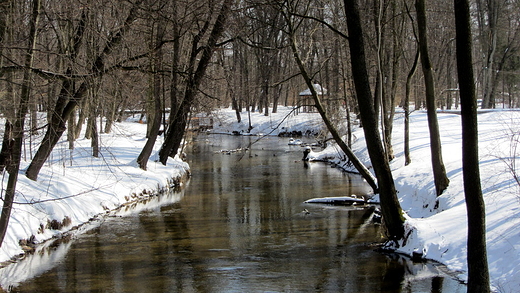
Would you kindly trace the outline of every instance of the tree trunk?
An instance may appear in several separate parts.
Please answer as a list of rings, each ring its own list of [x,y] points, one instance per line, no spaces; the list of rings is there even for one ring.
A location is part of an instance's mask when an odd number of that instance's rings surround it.
[[[137,159],[137,163],[141,169],[146,170],[148,161],[150,157],[158,135],[161,124],[162,116],[161,89],[162,89],[161,80],[161,76],[155,73],[152,77],[152,83],[150,87],[151,91],[151,95],[153,98],[153,107],[148,113],[149,115],[152,110],[154,114],[147,117],[153,117],[152,121],[148,120],[147,123],[151,126],[148,133],[148,139]],[[152,56],[151,65],[152,72],[160,72],[162,68],[162,49],[158,49]],[[164,26],[160,21],[157,26],[155,39],[152,42],[152,48],[162,42],[165,31]]]
[[[291,49],[292,49],[295,60],[300,70],[300,72],[306,83],[309,89],[316,108],[321,117],[335,141],[341,149],[347,156],[354,166],[360,173],[361,175],[373,189],[374,193],[378,193],[379,190],[374,178],[370,172],[357,157],[344,141],[327,114],[325,109],[322,104],[310,77],[300,57],[300,55],[296,46],[296,41],[294,38],[294,32],[289,29],[291,35],[289,36]]]
[[[404,17],[399,15],[397,11],[397,1],[391,2],[391,23],[392,41],[391,52],[387,52],[388,59],[393,58],[386,63],[391,64],[391,69],[388,71],[389,81],[385,82],[387,90],[384,91],[383,111],[384,137],[385,148],[388,160],[391,161],[395,158],[392,140],[393,127],[395,112],[395,103],[399,77],[400,77],[400,63],[402,48],[400,47],[401,41],[397,38],[402,38],[404,22]]]
[[[420,57],[420,51],[418,48],[417,50],[412,67],[409,72],[407,76],[405,90],[405,95],[403,107],[405,117],[404,118],[404,147],[405,163],[405,167],[411,163],[410,146],[409,119],[410,114],[409,105],[409,100],[411,88],[411,81],[417,69],[418,62]]]
[[[111,36],[104,48],[94,61],[91,69],[92,77],[83,82],[74,93],[72,97],[69,96],[72,91],[72,80],[68,79],[64,80],[61,91],[45,135],[38,150],[26,171],[26,176],[32,180],[37,180],[38,175],[44,163],[63,134],[66,128],[64,123],[68,118],[72,111],[84,98],[90,83],[94,78],[102,75],[105,68],[105,60],[122,41],[123,38],[138,16],[139,6],[142,0],[139,0],[134,3],[125,21]],[[85,28],[86,15],[83,13],[80,23],[77,28],[74,37],[74,47],[71,53],[71,60],[75,61]],[[69,68],[67,75],[71,74],[72,70]]]
[[[202,79],[210,62],[218,40],[224,31],[224,26],[228,15],[231,9],[232,0],[224,0],[223,4],[204,47],[202,49],[202,54],[198,63],[196,70],[188,76],[187,83],[183,99],[179,105],[180,105],[174,116],[170,115],[171,119],[165,139],[159,153],[159,159],[162,164],[166,164],[168,157],[174,157],[177,153],[179,147],[185,132],[190,109]],[[201,36],[194,39],[190,58],[190,67],[194,68],[196,59],[199,51],[198,42]]]
[[[383,146],[386,153],[386,136],[387,132],[385,128],[385,123],[384,123],[386,112],[385,102],[383,99],[383,91],[384,87],[383,82],[383,50],[382,46],[383,38],[383,34],[381,22],[381,18],[383,17],[383,5],[382,0],[375,0],[374,3],[374,17],[376,40],[376,60],[377,66],[376,83],[374,103],[375,104],[376,120],[380,112],[381,114],[381,121],[376,121],[376,123],[381,123],[382,133],[384,143]]]
[[[151,130],[148,136],[147,142],[143,148],[137,159],[137,163],[141,169],[146,170],[147,168],[147,164],[149,157],[150,157],[158,135],[161,124],[161,120],[162,108],[158,85],[156,83],[154,93],[154,112],[153,118],[154,117],[153,121],[147,121],[152,124]],[[156,75],[155,80],[160,79]]]
[[[68,96],[69,91],[70,80],[64,82],[56,104],[55,110],[51,118],[51,122],[49,122],[48,128],[38,150],[26,171],[26,176],[32,180],[37,180],[37,177],[44,163],[50,154],[54,146],[55,146],[66,129],[64,122],[68,120],[69,114],[65,115],[61,115],[58,113],[65,113],[65,109],[68,108],[70,112],[75,107],[70,107],[67,96]]]
[[[90,102],[89,113],[85,138],[91,140],[91,144],[92,154],[93,157],[99,157],[99,133],[97,121],[97,117],[99,116],[99,101],[98,97],[99,87],[100,80],[95,82],[94,80],[95,84],[92,88],[91,86],[88,94],[90,98]]]
[[[67,122],[68,126],[67,139],[69,145],[69,149],[72,150],[74,149],[75,135],[75,131],[74,131],[76,127],[75,122],[76,124],[75,117],[76,110],[74,110],[72,114],[69,118]]]
[[[112,129],[113,124],[116,116],[116,113],[118,109],[118,103],[115,101],[113,101],[109,103],[107,112],[106,113],[105,118],[106,116],[106,121],[104,129],[104,133],[110,133]],[[122,97],[118,97],[121,99],[122,99]]]
[[[497,50],[498,34],[498,1],[485,1],[484,5],[482,0],[476,1],[479,14],[479,25],[483,56],[483,63],[484,63],[482,75],[483,98],[482,107],[487,109],[494,108],[493,85],[493,79],[496,78],[495,73],[495,55]],[[487,15],[483,14],[487,11]]]
[[[240,82],[238,78],[236,79],[232,78],[237,74],[238,61],[238,57],[235,55],[239,55],[238,51],[234,51],[232,58],[229,62],[233,63],[230,69],[224,71],[226,79],[227,86],[230,96],[232,105],[232,109],[235,111],[235,115],[239,124],[242,120],[240,106],[237,99],[236,88],[239,88],[239,84]],[[222,62],[223,66],[226,66],[226,57],[224,53],[222,57]]]
[[[5,125],[2,143],[2,148],[0,152],[0,173],[2,173],[11,162],[13,142],[13,127],[12,120],[15,116],[14,111],[14,105],[8,105],[11,103],[6,103],[1,105],[0,106],[0,111],[5,117]],[[5,44],[8,28],[7,20],[9,13],[10,0],[0,0],[0,18],[0,44]],[[0,69],[0,78],[4,79],[9,82],[4,90],[3,99],[14,101],[12,87],[11,73],[3,74],[5,73]],[[4,63],[4,47],[0,45],[0,67],[3,67]]]
[[[232,106],[235,111],[236,119],[237,117],[237,122],[240,123],[242,119],[239,107],[237,100],[234,95],[235,95],[233,89],[231,94],[232,96]]]
[[[83,125],[88,113],[90,106],[89,102],[88,104],[88,99],[84,99],[81,103],[77,108],[79,112],[78,117],[78,119],[75,125],[74,132],[74,138],[77,139],[80,137]]]
[[[472,56],[472,40],[470,23],[470,8],[467,0],[454,0],[456,27],[457,65],[460,92],[463,148],[463,179],[468,221],[467,255],[468,271],[468,292],[490,292],[489,274],[487,258],[486,239],[485,206],[480,181],[478,146],[477,106],[475,92]]]
[[[263,97],[264,109],[264,116],[269,116],[269,85],[267,80],[263,85],[263,93],[264,99]]]
[[[417,19],[418,23],[419,44],[421,61],[424,76],[426,92],[426,98],[428,122],[430,134],[430,142],[431,156],[436,193],[437,196],[441,195],[448,186],[449,182],[443,162],[439,128],[436,111],[437,107],[436,107],[433,70],[428,52],[427,35],[426,19],[425,4],[425,0],[416,0]]]
[[[171,73],[170,96],[170,113],[168,118],[169,122],[173,121],[174,117],[177,113],[180,96],[179,85],[179,76],[180,48],[181,47],[180,40],[179,24],[174,21],[172,30],[173,32],[173,43],[172,56]],[[176,1],[172,1],[174,18],[176,17],[177,11]],[[168,129],[165,121],[164,130]]]
[[[33,67],[34,53],[36,45],[37,30],[39,19],[41,0],[32,0],[32,13],[29,25],[30,27],[29,38],[30,44],[29,44],[24,64],[26,68],[24,72],[21,88],[20,101],[13,126],[13,139],[11,162],[7,168],[9,176],[3,199],[3,204],[0,219],[0,248],[3,242],[7,230],[14,200],[16,192],[16,188],[20,164],[24,133],[25,117],[28,110],[31,93],[31,73],[28,69]]]
[[[349,36],[349,44],[353,76],[359,107],[362,122],[369,154],[378,181],[381,204],[381,209],[385,226],[388,232],[388,237],[393,240],[397,240],[402,238],[404,233],[404,222],[403,213],[398,200],[393,178],[380,137],[377,119],[377,114],[374,109],[374,99],[371,93],[364,49],[364,41],[358,4],[356,0],[344,0]]]
[[[182,141],[184,135],[188,120],[188,116],[194,96],[194,94],[187,93],[181,104],[178,108],[177,113],[174,118],[170,122],[167,134],[159,152],[159,159],[162,164],[166,165],[168,157],[174,157],[177,153],[179,147]]]
[[[0,152],[0,173],[4,171],[7,167],[11,165],[12,160],[12,156],[13,140],[14,140],[13,133],[13,126],[10,120],[6,118],[5,125],[4,134],[2,142],[2,148]]]
[[[98,156],[99,158],[99,135],[97,123],[97,116],[95,111],[89,119],[89,121],[91,120],[90,126],[91,128],[91,140],[92,156],[97,158]]]

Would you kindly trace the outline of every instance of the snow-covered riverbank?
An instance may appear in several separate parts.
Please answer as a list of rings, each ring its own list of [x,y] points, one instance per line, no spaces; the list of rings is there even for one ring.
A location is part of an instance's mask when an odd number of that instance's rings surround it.
[[[61,141],[44,167],[37,182],[28,179],[21,173],[8,233],[0,251],[0,261],[6,261],[23,252],[19,240],[34,237],[35,242],[41,242],[70,229],[110,210],[169,185],[172,178],[178,178],[189,172],[189,166],[180,160],[170,159],[167,166],[154,162],[155,157],[150,158],[147,172],[139,169],[135,161],[145,142],[146,125],[128,121],[116,124],[113,133],[101,135],[101,156],[97,158],[91,157],[90,140],[80,139],[71,154],[66,141]],[[441,129],[444,160],[451,185],[439,199],[439,209],[434,209],[436,199],[431,168],[426,112],[416,111],[411,116],[411,149],[412,163],[405,167],[403,153],[403,117],[398,112],[394,126],[393,143],[396,157],[391,164],[401,204],[408,216],[407,225],[414,228],[401,252],[409,254],[416,250],[425,250],[425,257],[444,263],[452,270],[460,271],[460,279],[466,279],[466,210],[463,191],[461,161],[461,137],[460,116],[456,113],[439,113],[439,122]],[[493,111],[479,114],[480,140],[481,178],[487,212],[488,259],[493,286],[498,292],[517,292],[520,286],[520,188],[513,176],[511,169],[517,161],[520,135],[520,112],[510,111]],[[302,131],[321,132],[324,128],[318,113],[291,114],[291,108],[279,107],[279,112],[265,116],[259,113],[251,113],[252,135],[265,134],[276,135],[280,132]],[[243,122],[237,124],[235,113],[230,109],[221,109],[215,113],[213,131],[221,133],[248,132],[248,114],[243,112]],[[340,164],[343,156],[337,146],[331,144],[323,151],[315,150],[311,155],[318,159],[328,159]],[[355,140],[353,148],[363,162],[369,165],[362,129],[355,127],[354,132]],[[27,167],[30,155],[28,146],[25,160],[22,165],[22,169]],[[5,189],[7,175],[3,176],[2,183]],[[156,144],[156,152],[161,144],[162,136]]]
[[[413,251],[424,251],[426,258],[435,260],[447,265],[449,269],[460,272],[459,277],[463,280],[467,278],[466,243],[467,230],[466,209],[463,190],[461,130],[460,116],[455,112],[438,113],[444,162],[450,181],[449,187],[439,198],[439,208],[434,208],[436,200],[431,164],[427,118],[425,111],[417,111],[411,114],[410,144],[412,163],[405,167],[403,151],[404,125],[403,114],[397,113],[394,125],[393,144],[396,157],[391,164],[400,202],[408,217],[407,225],[413,230],[404,246],[398,250],[411,256]],[[518,292],[520,285],[520,187],[515,180],[511,168],[520,164],[520,111],[486,111],[479,114],[479,153],[481,164],[481,181],[486,204],[487,222],[487,237],[488,259],[493,288],[499,292]],[[322,128],[319,115],[315,113],[302,113],[298,115],[288,115],[290,108],[279,107],[279,113],[266,116],[259,113],[251,113],[254,128],[250,132],[256,134],[277,134],[279,130],[272,130],[274,126],[279,124],[284,127],[283,131],[306,131],[309,126],[305,121],[313,121],[314,125],[309,127]],[[234,112],[229,109],[223,109],[218,112],[215,132],[244,132],[248,125],[247,114],[243,113],[244,121],[237,124]],[[363,130],[356,127],[353,132],[356,139],[353,148],[362,161],[370,165],[366,149]],[[320,153],[316,150],[311,154],[318,159],[335,157],[334,162],[342,164],[339,158],[343,157],[338,147],[332,144]],[[282,117],[287,119],[280,123]]]
[[[98,217],[127,203],[152,196],[161,190],[167,189],[181,183],[181,179],[188,174],[190,166],[178,159],[170,159],[165,167],[151,156],[147,171],[141,170],[136,163],[136,159],[145,143],[146,124],[129,121],[115,124],[112,134],[100,134],[101,149],[99,158],[92,157],[91,152],[90,141],[83,138],[76,142],[74,150],[70,151],[66,137],[57,145],[50,158],[45,164],[36,182],[28,179],[23,173],[29,162],[23,159],[15,199],[7,233],[0,251],[0,262],[5,262],[23,253],[25,249],[30,249],[30,243],[39,243],[61,234],[89,221],[92,217]],[[2,194],[7,182],[7,174],[2,174]],[[156,153],[161,144],[162,136],[155,145]],[[25,157],[30,158],[28,141]]]

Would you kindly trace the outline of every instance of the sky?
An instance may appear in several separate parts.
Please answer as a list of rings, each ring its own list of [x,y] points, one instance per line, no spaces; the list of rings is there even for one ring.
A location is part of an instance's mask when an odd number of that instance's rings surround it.
[[[35,242],[40,243],[64,233],[82,233],[81,225],[94,218],[101,218],[121,206],[142,199],[151,197],[169,186],[172,178],[177,178],[189,172],[189,166],[178,158],[170,159],[165,167],[156,161],[162,137],[157,141],[154,152],[148,163],[147,172],[138,168],[136,159],[145,143],[146,126],[129,117],[127,121],[115,124],[113,133],[101,135],[101,155],[98,159],[91,156],[90,141],[82,138],[77,141],[74,149],[70,150],[64,136],[45,164],[36,182],[26,178],[23,173],[29,162],[30,154],[35,152],[37,145],[27,145],[22,163],[14,207],[5,239],[0,250],[0,262],[5,262],[23,252],[19,242],[34,235]],[[396,158],[390,163],[400,203],[406,215],[407,242],[397,250],[410,256],[415,251],[423,251],[426,258],[443,263],[463,281],[467,278],[466,244],[467,226],[461,162],[462,154],[460,116],[456,111],[438,113],[443,157],[450,183],[449,187],[438,199],[438,209],[434,208],[436,200],[431,164],[426,111],[413,111],[410,118],[410,135],[411,165],[404,166],[403,144],[404,114],[398,110],[395,119],[392,140]],[[493,289],[498,292],[517,292],[520,286],[520,187],[513,176],[520,152],[520,111],[493,110],[479,112],[479,149],[481,180],[486,207],[488,261]],[[294,113],[290,107],[278,106],[278,113],[263,114],[251,113],[252,130],[247,133],[249,123],[247,112],[242,112],[243,122],[237,123],[234,111],[228,108],[215,110],[213,132],[222,133],[239,132],[252,135],[277,135],[281,132],[302,131],[308,130],[326,137],[326,131],[318,113]],[[309,157],[316,160],[328,160],[340,166],[348,166],[341,160],[344,156],[336,144],[328,143],[327,149],[314,148]],[[370,167],[362,128],[353,126],[354,142],[352,148],[364,164]],[[48,224],[54,220],[68,224],[57,230],[50,229]],[[2,174],[2,194],[7,182],[7,174]]]

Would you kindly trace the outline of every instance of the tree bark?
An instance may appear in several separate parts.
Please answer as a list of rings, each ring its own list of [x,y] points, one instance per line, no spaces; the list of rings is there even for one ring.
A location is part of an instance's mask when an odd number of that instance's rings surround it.
[[[487,109],[495,107],[494,94],[495,90],[494,85],[494,81],[497,77],[497,72],[495,69],[495,60],[497,51],[498,35],[498,11],[499,6],[498,1],[492,0],[478,0],[476,2],[479,14],[479,26],[481,39],[483,58],[482,86],[483,88],[482,99],[482,107]],[[487,15],[483,14],[487,11]]]
[[[158,136],[161,124],[162,116],[161,89],[161,76],[157,74],[152,75],[151,94],[153,102],[152,113],[148,112],[148,118],[153,117],[152,121],[147,121],[151,126],[148,135],[147,141],[137,159],[137,163],[141,169],[146,170],[148,161]],[[151,66],[152,64],[152,72],[157,72],[161,71],[162,65],[162,49],[160,49],[155,51],[152,55]],[[152,47],[156,47],[154,45],[162,42],[165,30],[164,31],[164,26],[160,21],[157,26],[155,40],[152,41]]]
[[[430,144],[433,173],[437,196],[441,195],[448,186],[449,182],[443,161],[438,121],[437,119],[433,71],[428,51],[426,19],[425,0],[416,0],[416,4],[418,27],[419,43],[421,62],[425,81],[427,110],[428,122],[430,134]]]
[[[15,196],[22,151],[23,143],[25,121],[25,117],[28,111],[31,93],[31,73],[29,68],[32,68],[36,46],[37,30],[39,19],[41,0],[32,0],[32,13],[29,25],[30,29],[29,36],[29,44],[24,64],[26,68],[24,72],[21,88],[20,101],[13,125],[13,139],[11,162],[7,168],[9,176],[4,196],[2,209],[0,217],[0,248],[3,243],[4,238],[7,231],[9,221]]]
[[[478,134],[477,111],[472,56],[471,51],[472,47],[469,4],[467,0],[454,0],[456,29],[457,65],[460,93],[463,149],[462,150],[464,190],[467,210],[468,224],[467,251],[468,275],[468,292],[490,292],[489,274],[487,258],[486,239],[485,206],[480,181],[478,146]]]
[[[0,173],[4,171],[7,167],[11,165],[12,160],[12,156],[13,140],[14,140],[13,133],[13,126],[10,120],[6,118],[4,132],[2,143],[2,148],[0,152]]]
[[[91,128],[91,139],[90,137],[91,142],[92,156],[97,158],[98,156],[99,158],[99,135],[97,121],[97,117],[96,112],[90,115],[93,115],[88,119],[91,120],[90,126]]]
[[[138,164],[141,169],[146,170],[147,168],[147,164],[149,157],[150,157],[158,135],[161,124],[162,105],[159,93],[157,87],[154,91],[154,109],[155,115],[153,115],[153,121],[147,121],[152,124],[152,125],[147,141],[137,159]],[[155,78],[158,79],[158,77]]]
[[[32,180],[37,180],[38,175],[44,163],[63,134],[66,128],[64,123],[68,118],[74,108],[83,100],[91,81],[95,78],[101,76],[105,68],[105,59],[112,53],[114,49],[120,45],[124,36],[127,32],[138,16],[138,7],[143,0],[139,0],[134,3],[125,21],[106,43],[104,48],[94,61],[91,69],[92,77],[81,83],[81,84],[75,92],[72,91],[72,80],[68,79],[63,81],[62,88],[48,127],[45,135],[38,150],[26,171],[26,176]],[[74,48],[71,53],[71,60],[75,61],[85,28],[86,15],[83,13],[82,19],[76,30],[74,38]],[[72,69],[69,68],[67,74],[72,74]]]
[[[290,33],[289,39],[294,58],[300,70],[300,72],[306,83],[309,89],[316,108],[321,117],[335,141],[341,149],[347,156],[354,166],[360,173],[361,175],[373,189],[374,193],[378,193],[379,189],[375,179],[370,172],[357,157],[344,141],[327,114],[325,109],[322,104],[318,94],[312,82],[312,80],[303,63],[298,52],[294,38],[294,34],[291,29],[289,29]]]
[[[72,114],[69,118],[67,122],[68,125],[67,138],[69,146],[69,149],[72,150],[74,149],[75,135],[75,130],[76,126],[75,115],[76,110],[74,110]]]
[[[0,110],[5,117],[5,124],[4,133],[2,141],[2,147],[0,153],[0,174],[11,164],[12,158],[12,151],[14,138],[13,135],[13,122],[15,115],[14,106],[15,108],[14,102],[12,104],[8,103],[0,105]],[[0,0],[0,18],[0,44],[2,44],[6,41],[7,37],[8,26],[7,21],[9,13],[10,3],[13,0]],[[12,73],[5,74],[1,69],[0,71],[0,78],[7,80],[8,83],[4,92],[4,99],[14,101],[14,97],[12,86]],[[0,66],[3,67],[4,61],[4,50],[3,46],[0,46]]]
[[[403,107],[405,117],[404,118],[404,147],[405,163],[405,167],[411,163],[410,146],[410,133],[409,118],[410,114],[409,105],[409,100],[411,88],[411,81],[417,69],[418,62],[420,57],[420,52],[418,48],[417,50],[412,67],[409,72],[407,76],[405,88],[405,97]]]
[[[404,222],[403,213],[398,200],[393,178],[380,137],[376,113],[374,109],[374,99],[371,93],[369,82],[364,45],[364,41],[358,4],[356,0],[344,0],[349,36],[349,44],[351,59],[352,71],[364,132],[369,155],[378,181],[381,204],[381,209],[385,226],[388,232],[388,237],[393,240],[397,240],[402,238],[404,233]]]
[[[395,114],[396,98],[396,94],[400,77],[401,68],[400,67],[402,52],[402,43],[403,35],[404,17],[397,10],[398,1],[393,1],[390,3],[392,12],[390,21],[391,25],[390,31],[391,31],[392,42],[391,51],[387,53],[388,59],[391,57],[392,59],[386,62],[392,66],[388,72],[388,80],[384,84],[385,88],[383,98],[383,122],[385,150],[386,151],[388,160],[391,161],[395,158],[392,140],[393,126]]]
[[[79,112],[77,121],[74,128],[74,139],[78,139],[80,137],[84,122],[87,118],[87,114],[88,114],[90,110],[88,109],[92,106],[88,103],[88,99],[83,99],[83,100],[77,108]]]
[[[174,157],[177,153],[179,147],[185,132],[188,121],[188,115],[202,79],[210,62],[218,40],[223,33],[226,20],[231,9],[232,0],[224,0],[223,4],[204,47],[200,48],[198,45],[201,35],[197,36],[193,41],[190,59],[190,68],[194,68],[199,50],[202,51],[196,70],[190,74],[187,79],[187,83],[183,99],[180,103],[175,115],[170,115],[171,119],[165,139],[159,153],[159,159],[162,164],[166,165],[168,157]],[[209,21],[205,25],[209,25]]]

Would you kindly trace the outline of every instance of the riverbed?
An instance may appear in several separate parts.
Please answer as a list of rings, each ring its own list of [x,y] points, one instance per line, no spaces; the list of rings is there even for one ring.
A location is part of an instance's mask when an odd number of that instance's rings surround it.
[[[466,287],[453,278],[441,265],[421,262],[416,264],[407,258],[393,254],[387,255],[375,251],[374,245],[382,240],[379,225],[373,221],[374,206],[339,206],[304,204],[305,200],[316,197],[370,194],[370,189],[358,175],[347,173],[320,162],[302,162],[303,149],[299,146],[287,145],[288,138],[215,135],[203,135],[195,136],[193,143],[186,147],[187,158],[192,170],[192,177],[182,190],[153,198],[145,203],[122,209],[111,216],[87,225],[83,231],[17,263],[0,270],[2,288],[15,292],[319,292],[466,292]],[[303,139],[310,144],[313,139]]]

